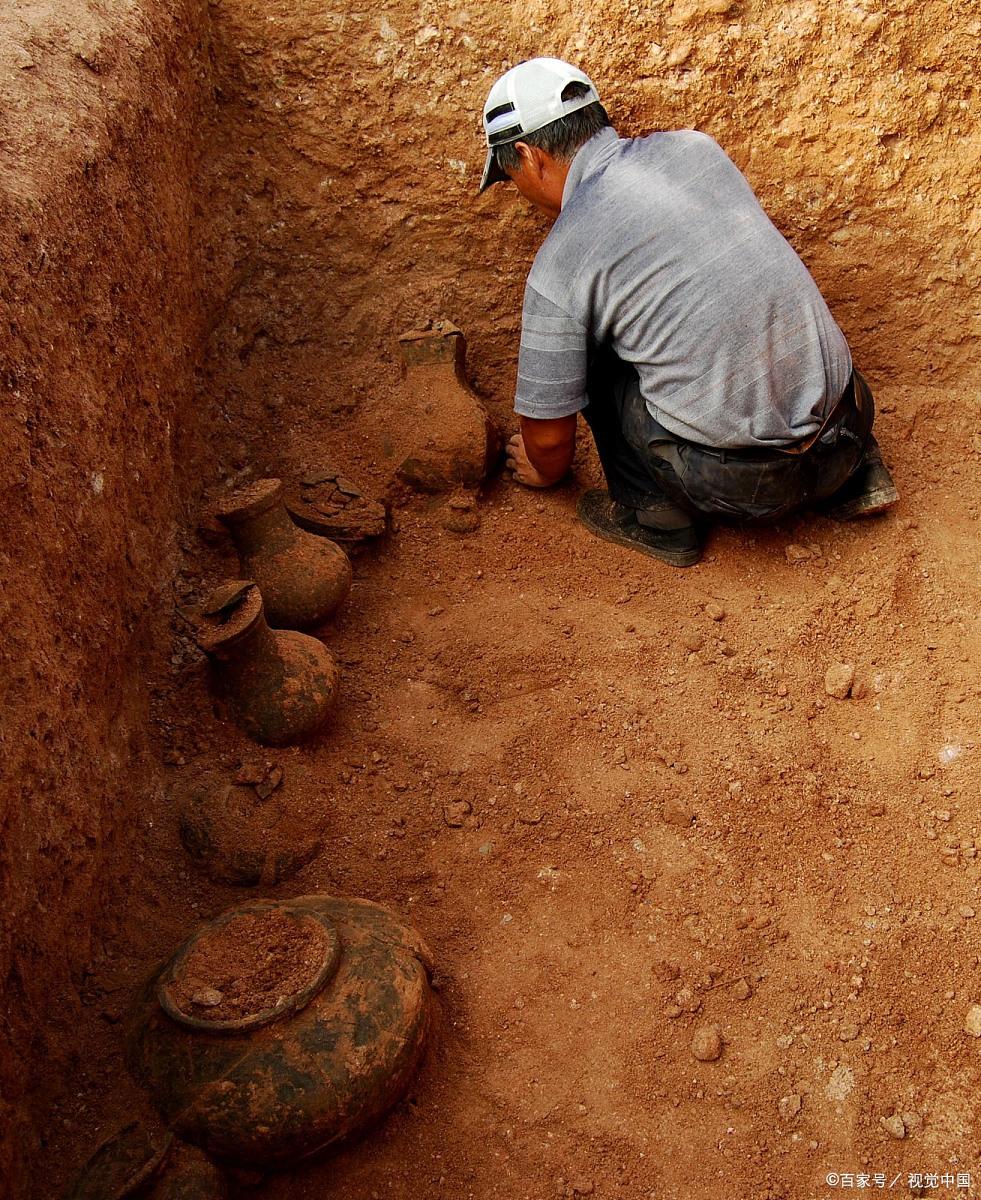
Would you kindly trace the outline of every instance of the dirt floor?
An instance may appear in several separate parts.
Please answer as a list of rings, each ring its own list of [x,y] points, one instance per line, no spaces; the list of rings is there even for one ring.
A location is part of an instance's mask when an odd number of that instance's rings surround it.
[[[277,1200],[323,1197],[829,1197],[828,1173],[888,1176],[972,1173],[971,1195],[981,1194],[981,1144],[977,1135],[978,1043],[962,1029],[969,1007],[979,999],[978,648],[976,410],[956,395],[880,390],[881,440],[904,499],[891,516],[845,527],[811,516],[770,531],[717,530],[697,568],[676,572],[592,538],[574,522],[574,495],[598,473],[590,451],[571,482],[546,495],[497,480],[481,505],[481,528],[464,538],[442,529],[442,500],[413,501],[396,510],[396,533],[356,559],[352,600],[326,638],[343,668],[343,700],[333,730],[308,747],[262,753],[212,713],[201,659],[178,622],[179,674],[158,698],[157,730],[173,788],[194,767],[273,761],[301,796],[320,796],[328,821],[327,849],[276,893],[349,892],[387,903],[413,922],[435,948],[442,1016],[433,1049],[410,1097],[376,1133],[329,1161],[265,1183],[259,1194]],[[168,793],[147,800],[140,828],[145,854],[126,907],[132,933],[112,945],[89,983],[92,1011],[73,1095],[54,1124],[45,1171],[59,1181],[140,1100],[121,1063],[117,1024],[139,980],[197,919],[252,893],[210,885],[186,866]],[[330,459],[377,487],[361,424],[324,433]],[[853,697],[839,701],[825,691],[825,673],[835,662],[855,665]],[[202,548],[192,561],[203,587],[235,561]],[[715,1062],[693,1057],[693,1038],[717,1024],[724,1048]],[[906,1134],[899,1140],[881,1122],[899,1113]]]

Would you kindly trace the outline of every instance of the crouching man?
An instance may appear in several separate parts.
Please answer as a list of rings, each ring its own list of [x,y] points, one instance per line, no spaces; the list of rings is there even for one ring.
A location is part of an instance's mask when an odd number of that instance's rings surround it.
[[[882,511],[899,498],[871,433],[874,411],[869,386],[852,364],[848,345],[804,264],[764,213],[743,175],[709,136],[695,131],[660,132],[636,139],[618,138],[588,76],[566,62],[542,57],[518,65],[496,80],[482,114],[488,150],[481,190],[507,180],[554,222],[532,265],[525,292],[515,405],[521,428],[508,444],[508,464],[521,484],[545,488],[562,479],[572,464],[579,411],[593,433],[609,490],[583,494],[578,517],[595,534],[680,567],[700,558],[699,525],[707,518],[774,520],[804,506],[821,505],[842,520]]]

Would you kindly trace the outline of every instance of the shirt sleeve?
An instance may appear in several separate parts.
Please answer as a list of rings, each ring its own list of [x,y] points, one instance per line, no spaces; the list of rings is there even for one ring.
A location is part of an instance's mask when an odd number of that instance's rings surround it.
[[[538,419],[555,419],[576,413],[587,406],[586,384],[588,332],[582,324],[536,290],[529,283],[525,290],[514,412],[522,416]]]

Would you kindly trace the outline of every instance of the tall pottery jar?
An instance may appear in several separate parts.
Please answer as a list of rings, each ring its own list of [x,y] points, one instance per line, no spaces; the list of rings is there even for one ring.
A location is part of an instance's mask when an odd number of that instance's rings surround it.
[[[500,449],[500,438],[490,416],[470,386],[466,374],[466,343],[462,331],[445,321],[428,330],[406,332],[398,339],[403,365],[403,380],[399,402],[398,432],[392,431],[392,440],[399,443],[398,452],[402,457],[395,474],[405,483],[421,491],[444,492],[459,488],[476,489],[487,475]]]
[[[349,594],[352,581],[352,566],[346,554],[333,540],[301,530],[291,519],[285,506],[282,481],[264,478],[215,505],[214,514],[228,530],[238,552],[243,576],[254,580],[261,589],[267,618],[274,627],[296,629],[312,628],[324,623],[339,607]]]
[[[363,900],[308,896],[285,901],[261,901],[232,910],[196,930],[145,987],[127,1027],[127,1062],[171,1130],[221,1160],[264,1169],[293,1165],[364,1129],[403,1096],[423,1053],[430,1021],[429,953],[420,938],[385,908]]]
[[[262,595],[257,584],[248,580],[229,581],[217,588],[201,611],[197,633],[198,644],[211,661],[213,687],[227,705],[237,725],[261,743],[278,746],[300,741],[318,731],[325,724],[337,696],[339,673],[330,651],[317,639],[295,631],[271,629],[265,620]]]

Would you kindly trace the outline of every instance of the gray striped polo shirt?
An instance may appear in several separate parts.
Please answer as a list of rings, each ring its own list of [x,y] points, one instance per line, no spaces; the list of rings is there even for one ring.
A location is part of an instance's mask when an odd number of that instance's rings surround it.
[[[566,179],[561,211],[532,265],[525,292],[515,412],[535,419],[570,415],[586,406],[586,367],[590,345],[607,343],[638,371],[641,390],[652,416],[676,437],[722,448],[786,444],[811,434],[844,390],[852,368],[848,346],[804,264],[763,211],[745,178],[712,138],[696,131],[663,132],[636,139],[620,139],[612,129],[603,129],[577,152]]]

